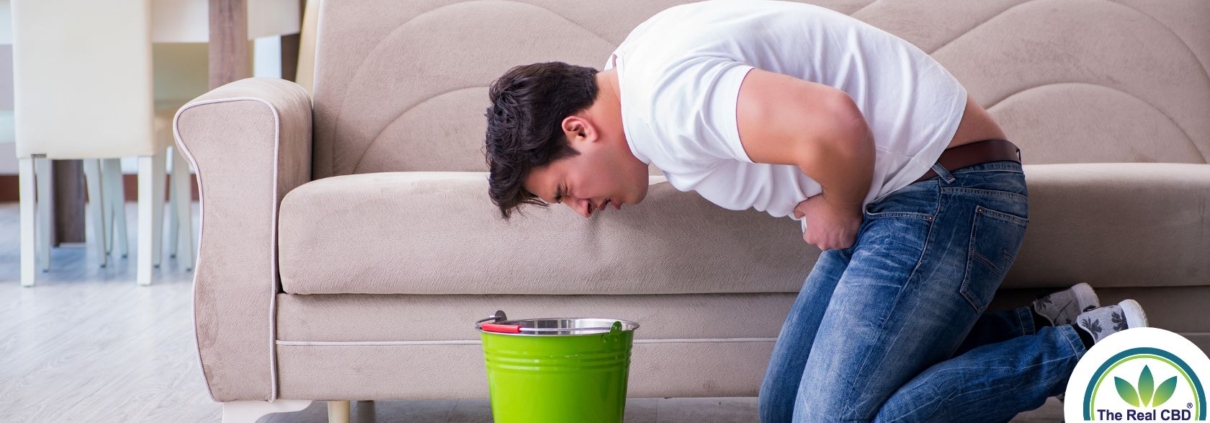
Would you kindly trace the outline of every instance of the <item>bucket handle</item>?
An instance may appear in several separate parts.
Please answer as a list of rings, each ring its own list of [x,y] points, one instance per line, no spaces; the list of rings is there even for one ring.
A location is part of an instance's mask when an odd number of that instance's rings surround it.
[[[476,329],[477,329],[489,332],[506,333],[521,333],[521,327],[518,325],[506,325],[498,324],[497,322],[508,320],[506,314],[501,310],[497,310],[496,312],[486,318],[476,321]],[[486,323],[490,321],[491,323]]]
[[[492,321],[493,323],[501,321],[507,320],[506,314],[501,310],[497,310],[496,312],[486,318],[476,321],[476,326],[477,328],[485,322]]]
[[[616,321],[609,327],[558,328],[524,328],[519,325],[507,325],[498,323],[507,320],[506,314],[501,309],[486,318],[476,321],[476,329],[496,333],[536,333],[559,332],[602,332],[615,333],[621,331],[621,323]]]

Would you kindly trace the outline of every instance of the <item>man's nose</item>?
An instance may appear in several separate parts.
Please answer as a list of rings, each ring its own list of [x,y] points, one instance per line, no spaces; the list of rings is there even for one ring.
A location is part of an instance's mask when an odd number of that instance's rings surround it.
[[[591,211],[590,200],[586,199],[574,199],[568,203],[567,201],[568,206],[572,208],[575,212],[586,218],[590,217]]]

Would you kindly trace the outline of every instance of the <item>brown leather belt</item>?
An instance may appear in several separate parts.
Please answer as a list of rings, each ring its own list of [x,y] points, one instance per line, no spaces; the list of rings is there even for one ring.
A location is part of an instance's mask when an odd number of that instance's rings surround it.
[[[947,149],[942,154],[936,162],[947,170],[951,171],[980,164],[997,161],[1010,161],[1021,163],[1019,148],[1007,140],[997,139],[978,141]],[[934,170],[929,169],[926,173],[914,182],[920,182],[939,176]]]

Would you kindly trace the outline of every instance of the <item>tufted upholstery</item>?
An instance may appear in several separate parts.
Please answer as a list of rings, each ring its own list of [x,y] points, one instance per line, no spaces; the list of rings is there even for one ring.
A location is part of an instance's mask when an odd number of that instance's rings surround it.
[[[1025,150],[1026,163],[1153,162],[1206,163],[1210,158],[1210,26],[1205,25],[1210,6],[1206,0],[817,0],[809,2],[847,13],[908,40],[934,56],[966,86],[970,94],[996,117],[1013,141]],[[625,8],[608,1],[531,0],[422,1],[348,0],[323,3],[318,42],[315,101],[315,178],[349,174],[391,171],[486,171],[481,152],[488,85],[511,66],[542,61],[562,61],[598,68],[634,26],[658,11],[683,1],[628,2]]]

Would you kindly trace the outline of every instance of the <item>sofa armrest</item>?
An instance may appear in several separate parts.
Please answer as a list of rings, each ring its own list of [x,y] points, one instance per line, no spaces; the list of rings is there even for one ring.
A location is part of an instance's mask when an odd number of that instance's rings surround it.
[[[311,101],[299,85],[281,79],[255,78],[240,80],[215,89],[183,106],[174,118],[175,141],[197,173],[201,204],[200,248],[194,278],[194,319],[199,358],[212,397],[218,401],[276,399],[276,390],[272,316],[275,294],[279,291],[276,251],[278,206],[288,191],[311,180],[312,122]]]
[[[1030,223],[1021,249],[1003,284],[1005,288],[1061,288],[1084,280],[1097,287],[1210,286],[1210,165],[1157,163],[1099,163],[1095,164],[1054,164],[1025,166],[1030,199]]]

